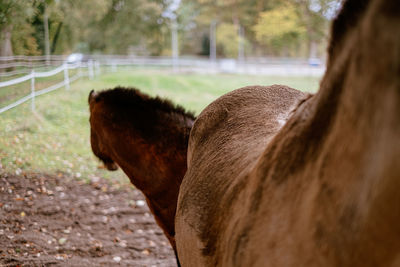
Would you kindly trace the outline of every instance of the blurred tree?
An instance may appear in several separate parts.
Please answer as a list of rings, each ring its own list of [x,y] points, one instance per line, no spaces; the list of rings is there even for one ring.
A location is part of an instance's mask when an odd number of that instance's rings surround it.
[[[37,56],[41,54],[41,50],[40,50],[38,45],[37,40],[34,36],[35,30],[30,23],[19,23],[14,25],[13,29],[12,38],[12,54],[19,55]]]
[[[179,8],[175,12],[177,17],[179,38],[179,49],[181,54],[192,54],[204,55],[209,54],[208,48],[204,47],[205,51],[203,51],[203,45],[210,41],[204,38],[209,35],[200,29],[196,23],[196,19],[199,14],[199,11],[195,3],[190,1],[184,1],[180,3]]]
[[[253,28],[256,35],[256,38],[260,43],[272,46],[275,51],[284,55],[284,56],[288,56],[288,50],[297,47],[305,33],[305,28],[302,24],[299,16],[294,5],[289,3],[286,3],[268,11],[261,12],[259,16],[259,20]]]
[[[235,58],[237,56],[238,52],[238,39],[239,37],[237,33],[237,28],[235,25],[226,23],[222,23],[218,25],[216,35],[217,51],[219,51],[223,56],[231,58]]]
[[[98,28],[97,22],[105,15],[110,4],[110,0],[87,0],[83,1],[65,0],[55,0],[48,4],[49,26],[52,53],[64,53],[75,52],[90,53],[88,41],[90,33]],[[39,17],[40,22],[43,18],[43,12],[40,12]]]
[[[0,56],[11,56],[14,54],[13,50],[22,54],[33,55],[38,53],[36,40],[32,37],[33,29],[30,24],[29,19],[33,16],[35,8],[33,1],[15,0],[0,0]]]
[[[253,48],[252,53],[256,54],[260,51],[271,53],[275,55],[287,54],[288,55],[301,55],[305,56],[304,51],[300,51],[300,47],[308,47],[308,51],[307,55],[316,56],[316,51],[319,44],[326,42],[329,24],[340,4],[342,0],[235,0],[186,0],[186,2],[192,2],[199,14],[194,19],[197,29],[204,33],[208,32],[211,23],[214,19],[220,23],[226,23],[235,25],[238,29],[240,26],[245,34],[243,37],[247,43],[251,43]],[[277,32],[273,27],[269,27],[269,19],[275,20],[274,25],[281,24],[286,26],[280,30],[281,34],[269,33],[270,30]],[[290,22],[285,21],[285,16]]]
[[[342,0],[291,0],[296,6],[297,10],[299,10],[302,23],[306,29],[307,34],[308,48],[308,57],[316,57],[317,53],[318,45],[322,43],[326,43],[329,33],[329,29],[330,21],[336,14],[340,6],[341,6]]]
[[[247,51],[249,44],[247,40],[243,38],[238,34],[239,30],[238,25],[231,24],[227,23],[220,23],[217,28],[216,35],[217,50],[219,54],[225,57],[233,58],[237,58],[239,53],[239,48],[240,46]]]
[[[139,46],[147,47],[151,54],[160,54],[165,43],[163,33],[163,28],[166,27],[166,20],[161,17],[162,13],[165,7],[163,1],[159,0],[148,1],[144,0],[112,0],[105,14],[97,23],[98,26],[90,32],[88,36],[89,48],[93,51],[103,51],[107,53],[127,53],[130,47]]]
[[[208,35],[204,34],[202,40],[202,49],[200,53],[200,55],[202,55],[209,56],[210,54],[210,39]]]
[[[172,5],[180,4],[178,0],[87,0],[83,1],[67,0],[0,0],[0,55],[24,54],[33,55],[45,52],[45,10],[48,17],[48,31],[51,53],[64,54],[72,52],[93,53],[125,53],[131,52],[141,54],[164,55],[170,53],[171,42],[170,19],[166,14]],[[303,48],[302,55],[317,56],[318,47],[326,41],[330,21],[342,0],[182,0],[178,9],[172,12],[177,16],[180,48],[187,54],[210,54],[210,48],[205,48],[210,42],[211,23],[217,27],[217,39],[220,55],[235,57],[243,54],[243,47],[253,47],[247,50],[247,55],[261,55],[266,53],[274,55],[300,55],[299,48]],[[308,53],[304,52],[306,46]]]
[[[248,39],[251,39],[253,34],[251,30],[251,26],[257,12],[257,7],[256,3],[262,0],[218,0],[214,1],[208,0],[186,0],[182,3],[191,3],[196,16],[192,18],[192,23],[196,25],[196,32],[201,33],[197,37],[199,38],[197,42],[192,43],[196,45],[200,55],[204,49],[201,43],[204,35],[208,35],[208,40],[213,40],[213,30],[216,27],[210,26],[213,24],[220,28],[218,35],[225,37],[228,29],[227,25],[232,25],[230,30],[231,34],[234,32],[236,43],[243,39],[246,44]],[[226,51],[230,50],[229,54],[233,55],[234,51],[236,51],[236,55],[234,57],[238,56],[238,43],[234,44],[233,43],[229,44],[224,40],[217,40],[219,47],[218,51],[221,52],[224,50],[220,46],[230,46],[230,48],[225,48]],[[242,34],[241,38],[237,37],[240,28]],[[217,24],[228,24],[221,27]]]
[[[138,45],[146,47],[154,54],[160,54],[165,42],[163,40],[165,32],[166,22],[161,15],[166,5],[163,0],[87,0],[83,1],[67,0],[34,0],[30,1],[16,0],[0,0],[0,39],[1,55],[10,55],[14,52],[26,54],[37,54],[46,50],[45,36],[46,14],[48,18],[48,34],[50,42],[51,53],[69,53],[75,51],[86,53],[96,52],[117,53],[127,53],[129,48]]]

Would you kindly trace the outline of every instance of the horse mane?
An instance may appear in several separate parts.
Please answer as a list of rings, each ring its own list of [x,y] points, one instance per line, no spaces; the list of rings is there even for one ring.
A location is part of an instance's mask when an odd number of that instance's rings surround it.
[[[95,93],[90,92],[89,99],[89,104],[92,102],[101,104],[104,114],[103,119],[107,120],[111,127],[118,127],[122,129],[126,129],[130,128],[133,132],[139,132],[141,136],[150,142],[157,142],[161,145],[167,146],[174,142],[183,147],[187,147],[187,143],[193,122],[196,118],[193,113],[185,110],[182,106],[173,104],[170,100],[157,97],[152,97],[139,91],[135,88],[117,87],[113,89],[108,89]]]
[[[334,20],[331,27],[331,32],[329,45],[328,49],[329,59],[333,58],[334,50],[338,47],[349,30],[359,23],[359,19],[364,13],[370,1],[370,0],[353,1],[349,0],[345,0],[342,6],[340,11],[337,16]]]
[[[185,110],[182,106],[174,104],[168,99],[163,99],[159,97],[152,97],[139,91],[138,89],[134,88],[127,88],[119,86],[113,89],[108,89],[98,92],[93,99],[97,102],[102,101],[107,105],[111,106],[116,109],[134,109],[139,110],[139,109],[151,111],[161,111],[167,113],[176,113],[193,120],[196,118],[193,112]]]

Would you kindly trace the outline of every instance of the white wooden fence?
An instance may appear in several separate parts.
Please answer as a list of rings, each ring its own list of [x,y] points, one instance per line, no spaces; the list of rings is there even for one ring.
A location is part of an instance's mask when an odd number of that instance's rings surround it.
[[[209,60],[208,58],[190,57],[180,57],[177,61],[170,57],[151,57],[129,56],[107,55],[92,56],[93,58],[103,66],[110,66],[112,71],[116,71],[118,66],[130,66],[147,67],[151,66],[158,67],[169,68],[176,72],[189,72],[215,74],[218,73],[244,74],[255,75],[288,76],[308,76],[321,77],[325,71],[325,67],[322,62],[316,66],[312,65],[305,59],[264,58],[247,58],[246,60],[224,59]]]
[[[90,61],[85,64],[81,63],[71,64],[64,63],[64,64],[50,71],[42,72],[35,72],[33,69],[30,74],[11,80],[3,82],[0,82],[0,88],[9,86],[21,83],[30,80],[31,93],[27,95],[8,105],[4,107],[0,108],[0,114],[21,104],[31,99],[31,109],[35,111],[35,97],[42,95],[63,87],[68,91],[70,87],[70,83],[84,76],[89,76],[90,79],[92,79],[95,73],[93,67],[98,65],[92,62],[94,61]],[[62,81],[55,84],[51,86],[37,91],[35,88],[35,78],[40,78],[53,76],[62,72],[64,72],[64,78]],[[79,71],[75,75],[70,77],[69,72],[70,69],[76,69]],[[81,70],[85,68],[87,68],[86,73]]]
[[[9,68],[22,67],[10,72],[0,72],[0,77],[4,77],[19,74],[30,73],[22,77],[0,83],[0,88],[17,84],[30,80],[31,91],[30,94],[5,107],[0,108],[0,114],[31,99],[31,106],[33,111],[35,108],[35,97],[55,90],[64,86],[67,91],[70,83],[83,76],[87,76],[91,79],[100,73],[100,66],[106,66],[111,67],[111,71],[115,72],[118,66],[157,67],[170,68],[176,71],[203,73],[221,73],[244,74],[266,75],[283,76],[312,76],[321,77],[325,70],[324,64],[314,66],[303,59],[249,58],[243,61],[239,61],[232,59],[225,59],[211,60],[203,58],[179,58],[179,60],[174,60],[169,57],[149,57],[106,55],[92,55],[87,62],[80,62],[73,64],[67,62],[64,56],[52,56],[49,62],[44,62],[45,58],[41,56],[35,57],[18,56],[7,58],[0,58],[0,70]],[[64,80],[47,88],[35,91],[35,78],[49,77],[57,74],[64,71]],[[35,72],[32,68],[47,68],[60,64],[64,64],[49,71]],[[78,73],[70,78],[69,69],[78,69]],[[87,72],[82,72],[83,68]]]
[[[47,69],[62,65],[65,61],[66,56],[60,55],[51,55],[49,58],[45,56],[20,56],[4,57],[0,57],[0,77],[5,77],[23,74],[29,74],[32,68],[39,69]],[[6,70],[11,69],[13,70]]]

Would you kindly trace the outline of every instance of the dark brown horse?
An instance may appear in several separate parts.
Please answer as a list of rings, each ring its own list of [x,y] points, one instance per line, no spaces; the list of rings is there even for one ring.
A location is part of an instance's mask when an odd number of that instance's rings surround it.
[[[223,96],[211,104],[198,116],[190,135],[188,151],[188,169],[180,187],[176,220],[176,243],[181,266],[358,266],[400,266],[400,5],[398,0],[348,0],[333,25],[327,70],[316,95],[308,98],[296,90],[280,86],[243,88]]]
[[[93,152],[105,165],[110,170],[115,170],[119,165],[136,187],[144,193],[149,207],[155,217],[157,223],[163,230],[175,251],[176,251],[174,222],[178,192],[183,177],[186,171],[186,157],[189,134],[195,118],[191,113],[185,112],[183,108],[174,105],[167,100],[149,97],[135,89],[117,88],[96,93],[92,91],[89,96],[91,135],[91,144]]]

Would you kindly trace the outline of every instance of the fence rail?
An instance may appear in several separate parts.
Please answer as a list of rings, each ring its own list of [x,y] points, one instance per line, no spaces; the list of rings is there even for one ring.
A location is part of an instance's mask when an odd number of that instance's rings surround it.
[[[0,57],[0,78],[5,77],[20,75],[30,73],[32,68],[39,69],[46,69],[53,68],[60,65],[64,63],[66,56],[60,55],[53,55],[48,57],[44,56],[18,56],[4,57]]]
[[[52,55],[48,57],[49,56],[32,56],[16,55],[18,56],[0,57],[0,61],[44,61],[48,59],[51,61],[57,60],[60,61],[64,60],[67,57],[64,55]]]
[[[0,77],[4,77],[14,75],[28,73],[27,75],[6,81],[0,82],[0,88],[17,84],[31,80],[31,93],[0,109],[0,114],[29,100],[32,101],[32,110],[35,110],[35,97],[55,90],[64,86],[68,91],[70,83],[83,76],[87,76],[91,79],[100,73],[100,67],[103,66],[111,67],[111,71],[115,72],[118,66],[154,66],[171,68],[174,72],[187,71],[201,73],[226,73],[267,75],[286,76],[322,76],[325,70],[323,63],[315,65],[304,59],[251,58],[245,60],[225,59],[211,60],[204,58],[187,58],[183,57],[178,59],[169,57],[146,57],[132,56],[110,55],[92,55],[85,57],[84,61],[80,61],[73,64],[71,62],[67,63],[66,56],[52,56],[48,58],[44,56],[30,57],[25,56],[5,57],[0,57]],[[36,91],[35,84],[35,78],[49,77],[60,73],[64,71],[64,80],[47,88]],[[43,67],[50,67],[61,63],[62,65],[48,71],[35,71],[34,68]],[[78,68],[79,72],[71,78],[68,70]],[[19,67],[25,68],[3,72],[8,68],[14,68]],[[83,75],[82,68],[87,68],[87,72]]]
[[[31,100],[31,109],[35,111],[35,97],[45,94],[65,86],[66,90],[69,90],[70,83],[80,78],[80,77],[88,75],[91,79],[93,76],[93,63],[94,62],[90,61],[86,64],[81,63],[69,64],[65,63],[62,65],[52,70],[43,72],[36,72],[32,69],[30,74],[11,80],[3,82],[0,82],[0,88],[18,84],[27,81],[31,80],[31,93],[4,107],[0,108],[0,114],[30,100]],[[64,71],[64,77],[63,81],[57,83],[51,86],[37,91],[35,87],[35,78],[39,78],[50,77],[58,74]],[[78,69],[78,73],[71,77],[69,75],[69,69]],[[88,68],[87,74],[81,71],[82,68]]]
[[[103,55],[101,56],[93,56],[94,59],[102,65],[110,66],[114,72],[118,66],[150,66],[169,67],[176,71],[188,71],[202,73],[223,73],[246,74],[268,75],[285,76],[322,76],[325,70],[323,62],[316,64],[311,64],[309,60],[304,59],[252,58],[247,58],[246,60],[224,59],[210,60],[206,58],[180,58],[177,61],[170,57],[148,57],[126,56],[111,56]]]

